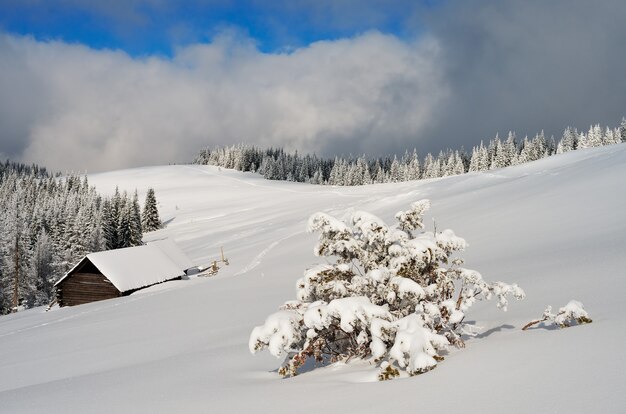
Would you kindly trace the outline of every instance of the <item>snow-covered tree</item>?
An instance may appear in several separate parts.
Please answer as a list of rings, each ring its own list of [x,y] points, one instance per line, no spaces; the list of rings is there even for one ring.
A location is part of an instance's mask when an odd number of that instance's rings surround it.
[[[3,277],[2,283],[5,287],[4,291],[6,302],[10,303],[10,309],[15,311],[32,288],[30,284],[30,280],[27,276],[30,257],[28,234],[27,212],[24,205],[20,204],[25,190],[18,188],[16,192],[12,194],[11,198],[8,203],[9,208],[3,221],[2,231],[0,243],[1,250],[0,261],[0,272]]]
[[[513,164],[515,159],[517,156],[517,145],[515,132],[509,131],[507,138],[503,146],[505,160],[505,167]]]
[[[617,129],[613,130],[607,126],[603,135],[602,140],[602,145],[612,145],[616,144],[621,143],[621,137],[619,136],[619,132]]]
[[[577,149],[582,149],[589,148],[590,146],[588,139],[588,138],[583,131],[581,131],[578,136],[577,139],[578,145]]]
[[[423,178],[426,179],[433,178],[437,178],[441,176],[441,162],[440,158],[433,158],[432,154],[428,153],[424,161],[424,165]]]
[[[559,142],[557,146],[557,153],[563,153],[571,151],[576,149],[577,143],[577,134],[576,130],[569,127],[568,126],[565,130],[562,138]]]
[[[389,181],[392,182],[398,182],[402,181],[403,175],[400,162],[398,161],[396,157],[394,157],[389,173]]]
[[[156,230],[162,228],[162,223],[158,211],[157,202],[154,189],[150,187],[147,191],[141,221],[143,232],[148,232]]]
[[[603,137],[602,130],[599,124],[595,124],[597,125],[590,126],[589,130],[585,138],[586,139],[581,139],[581,143],[582,143],[581,147],[586,148],[599,147],[603,145]]]
[[[446,164],[446,169],[445,174],[446,176],[455,175],[459,175],[465,173],[465,168],[463,160],[463,156],[457,151],[452,152],[449,157],[449,158]]]
[[[385,171],[378,160],[377,159],[375,166],[375,171],[374,182],[379,183],[383,183],[387,181],[387,177],[386,176]]]
[[[142,239],[143,235],[142,228],[142,221],[140,205],[139,204],[137,191],[135,190],[132,200],[129,207],[130,209],[130,215],[131,219],[130,224],[131,244],[134,246],[142,245]]]
[[[591,128],[590,129],[589,137],[588,138],[591,146],[594,147],[599,147],[604,145],[603,140],[603,134],[602,129],[598,123]]]
[[[506,150],[504,145],[501,141],[498,136],[496,136],[493,156],[491,160],[490,169],[496,169],[503,168],[510,165],[510,160],[508,157],[509,153]]]
[[[489,166],[489,157],[487,148],[483,144],[483,142],[481,142],[479,147],[474,147],[471,158],[469,169],[470,172],[474,172],[483,171],[487,170]]]
[[[394,369],[400,368],[411,375],[423,373],[433,368],[443,359],[442,353],[449,345],[464,346],[460,335],[473,335],[475,330],[464,320],[469,308],[478,300],[496,298],[498,307],[506,310],[509,295],[522,299],[525,293],[517,286],[501,282],[487,283],[477,271],[462,268],[462,260],[453,256],[468,245],[450,229],[435,233],[423,231],[423,216],[430,204],[426,199],[412,204],[410,210],[397,213],[395,226],[389,227],[380,218],[365,212],[355,212],[347,224],[323,213],[315,213],[309,220],[309,231],[320,232],[319,239],[314,250],[317,256],[334,257],[333,261],[308,269],[297,283],[297,299],[285,303],[278,312],[269,316],[263,325],[253,328],[248,345],[252,353],[266,349],[275,357],[286,357],[279,372],[284,375],[296,375],[298,368],[310,359],[322,364],[355,357],[370,359],[381,366],[381,377],[390,377]]]
[[[130,203],[125,203],[120,212],[120,216],[117,229],[118,237],[118,248],[123,248],[130,247],[134,246],[133,242],[134,240],[132,228],[132,209]]]
[[[33,249],[29,269],[29,277],[32,282],[34,288],[26,294],[27,307],[41,306],[49,303],[53,295],[53,281],[50,276],[58,273],[59,260],[56,255],[54,244],[44,229],[39,235]]]

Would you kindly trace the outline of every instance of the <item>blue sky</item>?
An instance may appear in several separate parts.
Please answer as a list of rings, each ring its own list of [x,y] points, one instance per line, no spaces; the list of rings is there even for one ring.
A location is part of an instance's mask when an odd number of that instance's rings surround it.
[[[31,35],[41,40],[52,39],[84,44],[94,48],[121,49],[134,56],[158,54],[171,56],[175,48],[193,43],[210,41],[217,33],[230,30],[255,40],[259,50],[268,53],[295,49],[320,40],[332,40],[354,36],[367,31],[376,30],[403,38],[414,37],[419,33],[419,13],[436,5],[435,0],[407,1],[390,0],[386,1],[318,1],[202,0],[177,2],[153,0],[104,1],[60,0],[30,0],[24,1],[4,0],[0,5],[0,27],[6,32],[23,35]]]

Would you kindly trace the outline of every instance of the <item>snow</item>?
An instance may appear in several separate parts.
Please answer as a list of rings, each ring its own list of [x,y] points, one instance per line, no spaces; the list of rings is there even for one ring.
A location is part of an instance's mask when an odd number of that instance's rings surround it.
[[[172,240],[166,238],[164,239],[151,241],[148,245],[156,247],[174,263],[178,268],[183,270],[187,270],[193,267],[194,265],[187,255],[181,250],[179,246],[175,244]]]
[[[282,310],[271,315],[266,319],[265,324],[254,328],[250,336],[249,345],[249,350],[254,353],[262,349],[257,344],[264,344],[269,350],[270,354],[276,357],[282,356],[285,349],[289,349],[293,343],[300,339],[295,328],[302,319],[302,315],[295,311]]]
[[[154,187],[162,218],[168,228],[146,234],[146,240],[173,239],[194,262],[202,265],[219,258],[221,245],[230,261],[215,277],[168,282],[171,288],[44,313],[42,307],[0,318],[0,411],[11,413],[52,412],[133,412],[137,413],[182,412],[361,412],[397,411],[448,412],[453,405],[469,413],[587,412],[620,413],[626,406],[623,376],[626,366],[622,348],[626,340],[626,316],[623,303],[626,280],[622,277],[626,262],[626,190],[626,144],[567,153],[512,168],[425,181],[342,188],[267,181],[254,175],[210,167],[176,165],[125,170],[89,176],[89,181],[105,192],[137,189],[142,200],[148,187]],[[419,376],[374,383],[378,371],[364,361],[315,369],[283,381],[275,371],[280,363],[268,351],[251,356],[247,345],[251,330],[294,294],[296,283],[306,269],[325,262],[311,253],[317,237],[306,232],[307,220],[317,210],[338,217],[350,217],[354,211],[367,211],[390,223],[396,212],[425,197],[432,201],[423,226],[430,231],[435,217],[438,228],[451,228],[470,244],[462,255],[468,268],[477,269],[486,279],[516,282],[526,291],[526,300],[512,304],[504,314],[491,303],[477,302],[466,315],[480,333],[466,340],[465,349],[451,351],[435,369]],[[540,315],[546,304],[565,304],[573,298],[582,301],[594,323],[560,329],[537,327],[523,332],[520,328]],[[418,367],[428,359],[420,356]]]
[[[353,332],[356,324],[360,322],[364,325],[368,325],[367,322],[374,318],[390,318],[387,308],[372,304],[368,298],[364,297],[348,297],[346,298],[336,299],[327,304],[320,303],[316,306],[310,306],[304,315],[304,322],[307,327],[320,330],[331,325],[333,317],[338,319],[340,328],[345,332],[349,333]]]
[[[423,327],[421,319],[415,314],[411,314],[395,322],[397,329],[395,340],[390,352],[390,356],[397,361],[402,368],[407,367],[408,373],[415,373],[424,372],[433,368],[436,364],[434,357],[436,354],[436,349],[446,349],[449,343],[445,337],[438,335]]]
[[[121,293],[170,280],[184,275],[184,271],[192,266],[191,262],[185,255],[173,242],[166,240],[159,240],[146,245],[93,253],[86,256],[107,278]],[[65,279],[72,270],[57,282],[55,286]]]
[[[584,306],[580,301],[574,300],[570,300],[565,306],[560,308],[558,313],[555,319],[555,323],[560,326],[564,326],[572,320],[576,321],[577,319],[584,318],[589,318],[588,313],[584,310]]]
[[[424,297],[425,295],[424,289],[417,283],[410,279],[403,277],[395,276],[391,278],[391,285],[395,286],[400,298],[403,298],[408,295],[413,295],[418,298]]]

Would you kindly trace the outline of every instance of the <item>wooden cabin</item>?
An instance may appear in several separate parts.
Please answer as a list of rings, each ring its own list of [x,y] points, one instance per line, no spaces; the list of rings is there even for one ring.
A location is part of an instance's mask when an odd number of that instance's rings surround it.
[[[128,295],[140,289],[170,280],[179,279],[184,275],[186,270],[192,267],[192,263],[180,249],[174,243],[167,240],[160,240],[146,245],[93,253],[86,256],[55,284],[57,303],[61,306],[71,306]]]

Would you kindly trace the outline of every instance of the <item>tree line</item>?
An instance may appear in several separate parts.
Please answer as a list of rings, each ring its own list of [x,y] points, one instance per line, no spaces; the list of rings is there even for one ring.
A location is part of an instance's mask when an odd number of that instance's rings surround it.
[[[321,158],[314,154],[299,155],[297,151],[291,155],[281,148],[262,149],[255,146],[244,144],[201,150],[193,163],[204,165],[212,165],[242,171],[255,172],[270,180],[283,180],[325,185],[353,186],[366,184],[395,182],[442,177],[472,172],[490,170],[533,161],[546,157],[579,149],[603,146],[626,142],[626,119],[622,119],[621,125],[616,128],[601,128],[599,124],[592,125],[586,133],[570,127],[566,128],[562,136],[557,142],[554,137],[546,138],[542,130],[532,138],[526,137],[519,141],[514,132],[509,132],[506,139],[502,139],[497,135],[486,144],[482,141],[468,153],[463,149],[440,151],[438,155],[428,153],[424,158],[420,158],[416,149],[410,152],[406,151],[402,157],[389,157],[369,158],[365,156],[357,157],[347,157]]]
[[[112,197],[105,197],[97,193],[94,187],[89,185],[87,178],[71,175],[62,178],[50,175],[44,168],[8,162],[0,165],[0,211],[4,212],[0,218],[0,315],[20,309],[49,304],[53,297],[53,284],[86,254],[106,250],[141,245],[143,233],[160,227],[153,190],[152,201],[147,201],[142,218],[137,192],[131,195],[116,190]]]

